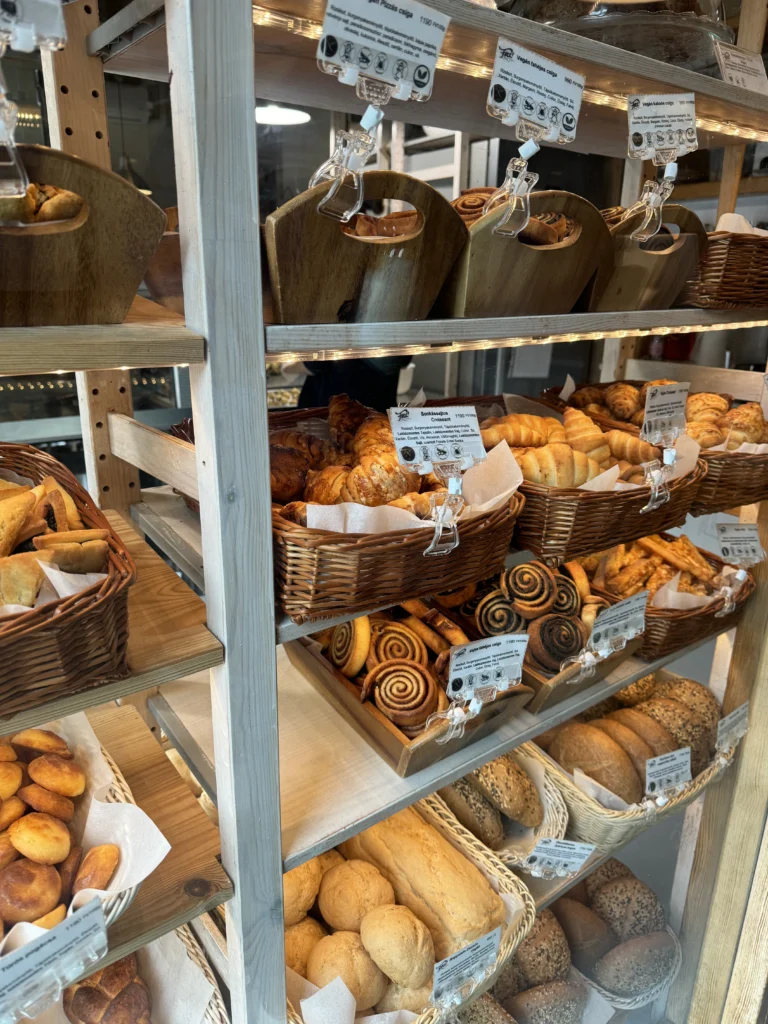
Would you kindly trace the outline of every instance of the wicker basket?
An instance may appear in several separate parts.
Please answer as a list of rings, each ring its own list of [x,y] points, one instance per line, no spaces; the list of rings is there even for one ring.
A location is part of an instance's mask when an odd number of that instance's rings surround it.
[[[128,674],[126,659],[128,632],[128,587],[135,581],[135,566],[122,541],[111,529],[107,520],[69,470],[50,456],[30,446],[0,443],[0,473],[11,471],[38,483],[50,475],[63,485],[72,497],[86,527],[108,530],[109,558],[105,579],[73,597],[58,600],[0,622],[0,697],[3,716],[10,716],[52,699],[95,686],[108,679],[122,678]]]
[[[582,974],[576,968],[572,968],[582,983],[589,988],[594,990],[605,1000],[617,1010],[631,1011],[652,1003],[669,988],[677,976],[682,965],[682,949],[679,941],[672,929],[666,926],[665,930],[672,938],[674,943],[675,957],[671,970],[665,978],[636,996],[628,997],[622,996],[605,989],[592,979]]]
[[[104,798],[106,803],[126,803],[135,805],[135,801],[131,790],[120,769],[109,754],[107,750],[102,747],[101,752],[112,774],[113,779]],[[139,884],[109,897],[103,901],[103,909],[107,927],[117,921],[132,903],[138,891]]]
[[[731,309],[768,306],[768,237],[756,235],[720,231],[708,234],[708,248],[677,301],[677,305],[718,309]]]
[[[466,998],[474,997],[489,989],[493,985],[506,961],[511,957],[533,926],[536,914],[535,902],[527,888],[471,833],[460,825],[443,801],[434,794],[418,802],[415,807],[427,823],[434,827],[493,883],[499,893],[516,897],[522,905],[523,911],[503,932],[495,966],[483,982],[472,986]],[[429,1008],[414,1020],[414,1024],[442,1024],[446,1017],[436,1008]],[[288,1024],[304,1024],[301,1015],[288,1003]]]
[[[207,981],[214,987],[204,1018],[207,1024],[230,1024],[230,1019],[216,978],[209,965],[201,946],[188,926],[184,925],[175,930],[176,935],[185,947],[188,957],[201,970]]]

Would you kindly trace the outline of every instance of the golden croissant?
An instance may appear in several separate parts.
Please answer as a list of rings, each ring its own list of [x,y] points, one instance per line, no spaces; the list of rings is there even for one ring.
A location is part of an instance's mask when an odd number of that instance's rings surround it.
[[[686,404],[686,421],[691,422],[698,422],[716,424],[719,418],[723,416],[729,409],[729,400],[722,395],[705,392],[689,395]]]
[[[625,382],[616,382],[604,390],[604,401],[615,418],[624,421],[629,421],[635,413],[641,410],[640,391],[632,385]]]
[[[344,394],[332,396],[329,403],[328,422],[331,439],[346,450],[361,423],[376,411]]]
[[[538,447],[546,444],[546,434],[540,430],[535,430],[523,422],[518,415],[511,414],[498,420],[485,428],[481,428],[481,436],[486,449],[491,449],[502,441],[506,441],[510,447],[518,447],[523,446]]]
[[[416,489],[414,485],[414,474],[407,471],[399,463],[396,454],[389,456],[378,453],[373,455],[363,455],[356,466],[348,472],[341,486],[340,501],[352,501],[371,507],[386,504]],[[418,485],[418,475],[415,483]]]
[[[664,378],[646,382],[640,389],[639,396],[641,408],[644,410],[645,406],[648,388],[655,386],[662,386],[675,384],[679,382],[669,379]]]
[[[759,406],[754,403],[747,403],[743,406],[732,409],[720,418],[716,424],[728,438],[728,449],[738,448],[741,443],[758,443],[762,435],[764,427],[764,421],[757,416],[763,417]]]
[[[618,459],[625,460],[635,465],[661,458],[661,453],[659,449],[636,437],[620,430],[613,430],[605,432],[604,439],[609,447],[611,454]]]
[[[377,452],[392,454],[395,450],[394,440],[389,420],[387,416],[379,412],[366,418],[359,427],[350,445],[350,450],[359,457],[365,454],[373,454]]]
[[[590,417],[578,410],[569,407],[564,410],[564,430],[566,442],[576,451],[582,452],[599,464],[607,461],[611,453],[605,441],[602,430]]]
[[[707,449],[722,444],[725,439],[725,435],[721,429],[713,423],[704,421],[689,421],[686,425],[686,433],[695,440],[697,441],[702,449]]]
[[[518,460],[524,479],[530,482],[551,486],[568,488],[580,486],[600,474],[602,468],[593,460],[588,458],[584,453],[573,450],[568,444],[554,443],[537,448],[530,449]]]
[[[602,389],[594,386],[584,386],[574,391],[567,403],[577,409],[584,409],[591,404],[603,404],[603,394]]]
[[[345,466],[331,466],[322,470],[310,471],[307,475],[307,481],[304,491],[304,501],[327,505],[339,503],[345,500],[342,496],[342,489],[351,470]]]

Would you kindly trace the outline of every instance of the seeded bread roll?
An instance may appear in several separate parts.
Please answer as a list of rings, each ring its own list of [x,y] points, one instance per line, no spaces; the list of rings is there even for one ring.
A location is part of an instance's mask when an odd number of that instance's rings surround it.
[[[610,714],[607,719],[617,721],[631,729],[650,746],[656,756],[671,752],[677,748],[677,744],[670,732],[648,715],[643,714],[636,706],[632,708],[623,708]]]
[[[635,878],[634,874],[625,864],[614,858],[609,858],[585,878],[585,885],[587,893],[588,903],[591,905],[596,893],[601,887],[617,878]]]
[[[608,924],[622,942],[632,938],[663,930],[665,923],[664,910],[657,896],[650,888],[637,878],[617,878],[600,887],[594,895],[592,902],[592,910]]]
[[[320,915],[333,930],[359,932],[363,918],[372,910],[382,905],[396,903],[392,886],[376,867],[365,861],[352,859],[344,861],[327,871],[321,881],[318,900]]]
[[[287,966],[306,979],[307,962],[310,954],[317,942],[328,934],[325,928],[315,919],[311,917],[305,917],[303,920],[285,930],[285,961]]]
[[[649,745],[630,729],[618,722],[608,719],[598,719],[589,724],[601,730],[619,745],[629,757],[641,780],[644,782],[646,761],[654,756],[653,751]]]
[[[519,1024],[581,1024],[588,994],[583,986],[563,981],[557,981],[533,988],[512,998],[504,1006]]]
[[[618,943],[617,937],[609,925],[596,913],[588,907],[577,901],[568,897],[562,897],[552,905],[552,911],[566,935],[574,966],[584,974],[591,975],[596,962]]]
[[[589,724],[570,723],[556,736],[550,747],[549,755],[562,766],[565,771],[572,773],[577,768],[630,804],[640,802],[644,788],[630,758],[618,744],[603,732]]]
[[[355,998],[357,1011],[370,1009],[383,998],[388,986],[388,980],[365,951],[359,934],[355,932],[338,931],[321,939],[310,952],[307,965],[307,979],[319,988],[323,988],[337,977],[341,979]]]
[[[525,990],[527,983],[525,974],[513,955],[504,965],[491,990],[493,997],[500,1003],[505,1005],[510,998]]]
[[[480,997],[468,1006],[457,1012],[451,1024],[517,1024],[514,1020],[492,996],[486,993]]]
[[[614,696],[621,706],[632,707],[644,701],[650,699],[654,694],[657,686],[654,674],[645,676],[626,687],[618,691]]]
[[[678,701],[700,718],[710,731],[710,736],[716,740],[718,722],[722,716],[722,709],[720,703],[709,688],[697,682],[687,679],[659,681],[654,697],[665,697]],[[715,752],[713,743],[710,753]]]
[[[672,938],[665,930],[632,939],[618,945],[596,964],[594,976],[599,984],[610,991],[623,996],[635,996],[645,991],[653,985],[664,981],[669,975],[675,961],[675,946]]]
[[[467,778],[457,779],[452,785],[439,790],[439,794],[462,825],[488,847],[494,849],[503,840],[503,826],[500,812]]]
[[[571,957],[566,937],[551,910],[544,909],[537,915],[533,928],[517,949],[514,958],[525,978],[527,988],[567,978],[571,964]]]
[[[543,821],[543,808],[534,783],[525,771],[521,768],[510,754],[506,754],[473,771],[467,778],[502,814],[526,827],[533,828],[538,827]]]
[[[711,730],[686,706],[668,698],[655,697],[637,706],[636,710],[652,718],[666,729],[675,739],[677,748],[691,747],[691,773],[694,778],[708,765],[711,739]]]

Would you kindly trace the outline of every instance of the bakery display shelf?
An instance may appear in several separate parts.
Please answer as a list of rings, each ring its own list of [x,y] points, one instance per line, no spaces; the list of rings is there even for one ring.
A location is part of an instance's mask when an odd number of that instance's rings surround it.
[[[277,648],[282,850],[285,871],[292,868],[532,738],[701,645],[697,643],[651,663],[629,658],[604,680],[535,716],[524,710],[494,732],[408,778],[400,778],[378,754],[344,712],[292,666],[282,646]],[[165,685],[159,696],[148,699],[153,715],[210,796],[215,779],[210,687],[206,673]]]
[[[186,328],[184,318],[141,296],[136,296],[123,324],[7,328],[0,329],[0,375],[55,373],[61,371],[96,370],[150,366],[172,366],[203,362],[205,348],[204,337]]]
[[[0,726],[5,733],[40,724],[142,690],[221,664],[225,658],[222,645],[207,628],[205,604],[117,513],[107,510],[106,516],[125,544],[137,566],[137,581],[128,591],[128,619],[129,623],[128,662],[130,673],[126,678],[89,688],[46,702],[8,718],[0,718]]]
[[[220,845],[218,831],[205,814],[134,707],[109,704],[88,711],[88,718],[101,743],[121,770],[137,804],[148,814],[169,842],[171,849],[159,866],[141,885],[132,904],[110,928],[108,934],[109,950],[101,965],[113,962],[231,898],[233,893],[231,882],[219,862]]]
[[[701,148],[712,148],[734,143],[740,134],[746,140],[764,139],[768,98],[685,69],[496,10],[458,0],[431,0],[430,7],[452,19],[441,53],[433,94],[428,104],[398,102],[398,120],[488,135],[492,133],[484,105],[498,36],[507,37],[586,76],[587,81],[577,140],[573,150],[622,157],[626,156],[626,94],[695,91]],[[256,94],[265,100],[310,104],[315,107],[361,113],[365,106],[352,89],[340,87],[334,79],[319,72],[314,57],[325,7],[323,0],[262,0],[253,8],[254,44],[260,58],[256,62]],[[109,72],[167,81],[169,73],[163,5],[159,0],[135,0],[88,36],[89,53],[100,53]],[[492,134],[513,139],[514,130],[496,123]]]

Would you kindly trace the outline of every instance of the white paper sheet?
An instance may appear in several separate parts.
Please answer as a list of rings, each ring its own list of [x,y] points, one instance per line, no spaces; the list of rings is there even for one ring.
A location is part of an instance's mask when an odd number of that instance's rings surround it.
[[[504,817],[504,838],[497,849],[507,851],[515,851],[523,860],[532,851],[537,841],[536,830],[522,825],[518,822]],[[532,780],[539,796],[542,806],[546,805],[546,793],[545,784],[546,772],[541,762],[516,750],[514,757]]]

